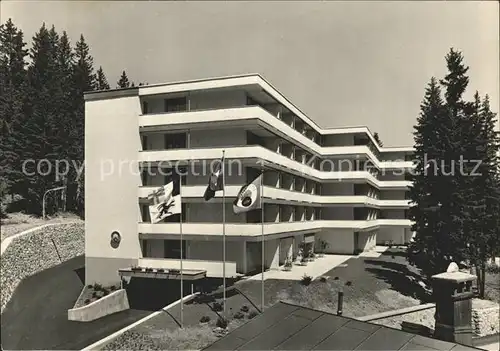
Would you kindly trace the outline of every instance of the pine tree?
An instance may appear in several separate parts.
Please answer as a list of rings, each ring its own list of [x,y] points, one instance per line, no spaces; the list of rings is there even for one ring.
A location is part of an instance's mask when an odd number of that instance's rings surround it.
[[[123,71],[118,82],[117,83],[117,88],[126,88],[130,87],[130,83],[126,73],[127,72]]]
[[[110,87],[107,80],[103,70],[101,66],[100,66],[96,73],[96,90],[108,90],[111,88]]]
[[[383,142],[382,142],[378,133],[379,132],[375,132],[373,135],[374,138],[378,145],[378,146],[382,147],[383,146]]]

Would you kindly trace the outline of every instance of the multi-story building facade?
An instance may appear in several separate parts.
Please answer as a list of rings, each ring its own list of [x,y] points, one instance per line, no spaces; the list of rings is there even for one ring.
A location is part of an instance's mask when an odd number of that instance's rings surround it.
[[[367,127],[322,129],[259,75],[241,76],[153,85],[85,94],[85,183],[86,283],[99,282],[105,284],[119,280],[119,272],[134,266],[170,269],[179,269],[181,245],[185,272],[211,277],[220,277],[222,273],[223,216],[225,220],[226,275],[246,274],[260,268],[262,260],[262,240],[264,240],[264,265],[266,269],[277,269],[289,257],[296,258],[300,243],[326,242],[329,253],[355,254],[373,249],[377,243],[392,241],[397,244],[408,242],[412,236],[406,214],[409,204],[407,193],[409,182],[405,180],[404,172],[411,167],[412,148],[380,148]],[[147,195],[167,181],[169,172],[156,172],[159,168],[175,168],[181,175],[182,219],[153,224],[149,221]],[[237,215],[233,213],[232,204],[241,186],[256,178],[264,169],[263,209]],[[225,207],[221,191],[210,202],[203,199],[210,170],[210,162],[220,158],[225,151]],[[110,242],[112,232],[119,233],[119,243]]]

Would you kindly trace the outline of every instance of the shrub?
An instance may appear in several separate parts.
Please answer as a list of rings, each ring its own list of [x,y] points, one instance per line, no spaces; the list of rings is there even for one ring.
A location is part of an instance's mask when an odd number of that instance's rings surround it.
[[[103,291],[103,296],[105,296],[109,294],[109,290],[107,289],[103,289],[102,293]]]
[[[324,276],[323,275],[320,279],[321,282],[326,283],[327,282],[327,278]]]
[[[256,311],[251,311],[248,316],[248,319],[252,319],[258,315],[258,312]]]
[[[97,292],[95,291],[93,291],[91,295],[93,299],[94,298],[97,298]]]
[[[305,274],[304,275],[301,280],[301,284],[306,286],[310,285],[312,281],[312,277]]]
[[[92,289],[93,286],[89,284],[88,286],[87,284],[87,287],[88,289]]]
[[[241,307],[241,311],[245,313],[247,313],[249,311],[249,307],[246,305],[244,305]]]
[[[337,276],[333,278],[335,279],[333,280],[339,280],[339,277]]]
[[[85,299],[84,301],[84,305],[85,303],[86,305],[90,303],[90,299]]]
[[[224,329],[226,329],[228,325],[228,320],[222,317],[219,317],[216,323],[216,327]]]
[[[110,288],[111,291],[115,291],[117,288],[118,287],[112,286]]]
[[[486,266],[486,272],[494,274],[496,274],[500,273],[500,266],[494,263],[488,263]]]
[[[101,284],[96,283],[95,285],[94,283],[94,290],[97,291],[101,291],[103,288]]]
[[[223,310],[223,305],[219,302],[214,302],[213,305],[213,310],[217,312],[219,312]]]
[[[208,323],[210,321],[210,317],[208,316],[202,316],[200,319],[200,323]]]
[[[352,284],[352,282],[350,281],[348,281],[344,284],[347,286],[351,286]]]
[[[239,312],[235,313],[233,317],[236,319],[242,319],[244,318],[244,314],[242,312],[238,311]]]

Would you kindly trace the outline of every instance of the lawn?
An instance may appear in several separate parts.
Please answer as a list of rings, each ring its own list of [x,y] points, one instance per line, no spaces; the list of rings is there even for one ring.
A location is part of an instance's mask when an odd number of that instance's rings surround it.
[[[337,313],[338,292],[343,291],[343,316],[356,317],[417,305],[426,300],[427,296],[422,287],[416,283],[418,275],[415,269],[408,265],[402,249],[390,249],[377,258],[354,258],[324,274],[325,279],[316,279],[310,285],[306,286],[299,281],[273,280],[269,279],[265,281],[265,305],[269,306],[280,300],[329,312]],[[243,281],[237,285],[238,289],[260,306],[261,296],[261,283],[257,281]]]
[[[378,258],[353,258],[346,262],[347,264],[327,272],[326,279],[318,279],[306,286],[299,281],[267,279],[264,283],[265,308],[280,300],[334,313],[337,311],[337,291],[344,291],[343,315],[355,317],[416,305],[421,302],[417,297],[394,290],[394,284],[412,283],[406,276],[414,274],[399,251],[394,250]],[[167,349],[199,349],[207,346],[217,340],[218,336],[215,332],[217,319],[222,313],[216,304],[222,301],[222,293],[215,292],[211,299],[194,301],[184,305],[184,329],[179,330],[180,310],[179,305],[151,319],[125,333],[104,348],[108,350],[117,349],[150,349],[154,350]],[[227,310],[226,317],[229,321],[228,330],[232,330],[247,321],[260,310],[262,282],[255,280],[244,280],[235,284],[233,289],[227,291]],[[209,323],[200,323],[201,318],[209,319]],[[396,278],[400,280],[396,283],[389,280]]]
[[[1,219],[1,227],[0,231],[1,235],[1,241],[5,238],[19,233],[26,230],[40,226],[46,224],[60,223],[77,222],[83,222],[77,215],[69,213],[64,213],[56,215],[44,220],[40,217],[33,216],[22,213],[9,213],[7,218]]]

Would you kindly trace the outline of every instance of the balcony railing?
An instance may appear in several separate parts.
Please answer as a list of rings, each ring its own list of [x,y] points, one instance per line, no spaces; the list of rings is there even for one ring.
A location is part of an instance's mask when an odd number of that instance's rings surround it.
[[[208,125],[218,122],[233,126],[237,123],[248,124],[249,121],[255,120],[264,127],[271,130],[278,135],[298,145],[306,151],[314,154],[318,154],[325,157],[330,156],[340,156],[353,157],[366,156],[376,167],[380,168],[381,164],[377,156],[379,152],[376,148],[373,151],[368,145],[326,147],[322,147],[314,141],[282,120],[277,118],[266,110],[259,106],[246,106],[234,108],[190,111],[170,113],[162,113],[143,115],[139,116],[139,127],[146,128],[161,126],[176,127],[174,126],[204,123]],[[393,163],[388,167],[393,168],[398,167],[398,163]]]

